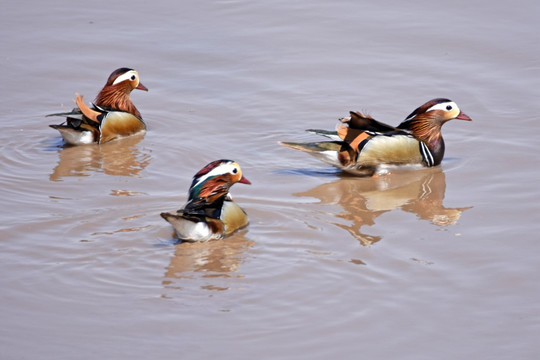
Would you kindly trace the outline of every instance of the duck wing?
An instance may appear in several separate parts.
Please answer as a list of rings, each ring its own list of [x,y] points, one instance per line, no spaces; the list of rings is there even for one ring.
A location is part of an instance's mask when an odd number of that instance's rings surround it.
[[[349,117],[344,118],[340,119],[341,123],[346,123],[349,128],[358,130],[382,133],[392,132],[398,130],[396,127],[380,122],[376,120],[372,117],[368,115],[365,115],[359,112],[355,112],[351,111]]]

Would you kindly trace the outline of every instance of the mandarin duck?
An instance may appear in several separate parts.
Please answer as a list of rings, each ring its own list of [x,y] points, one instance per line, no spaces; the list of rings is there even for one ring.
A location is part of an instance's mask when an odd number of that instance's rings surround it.
[[[214,239],[221,239],[248,224],[248,219],[246,213],[233,200],[229,193],[230,187],[236,183],[252,184],[242,175],[241,167],[233,160],[216,160],[207,165],[194,175],[189,192],[188,202],[179,210],[175,213],[162,212],[160,215],[173,226],[179,239],[193,242],[198,241],[203,242]]]
[[[143,120],[140,113],[130,99],[130,92],[135,89],[149,91],[140,81],[137,71],[129,68],[119,68],[111,73],[105,85],[96,98],[92,108],[85,104],[82,95],[76,94],[75,102],[78,107],[69,112],[51,114],[46,116],[66,116],[66,121],[59,125],[49,125],[58,130],[67,144],[72,145],[82,145],[96,142],[103,143],[120,137],[127,136],[146,130],[146,125]]]
[[[325,162],[337,167],[346,172],[361,176],[369,176],[387,171],[388,166],[417,166],[432,167],[440,164],[444,156],[445,146],[441,131],[442,124],[450,120],[457,119],[471,121],[472,119],[460,110],[456,103],[448,99],[438,98],[429,101],[416,109],[397,127],[389,126],[359,112],[350,112],[350,116],[341,119],[335,131],[315,130],[306,131],[328,137],[333,141],[305,143],[279,142],[283,146],[307,152]]]

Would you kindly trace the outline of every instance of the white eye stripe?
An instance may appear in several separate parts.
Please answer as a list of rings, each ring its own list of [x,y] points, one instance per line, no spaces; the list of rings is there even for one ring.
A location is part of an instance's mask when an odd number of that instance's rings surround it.
[[[459,113],[459,109],[456,103],[452,102],[443,102],[445,103],[441,103],[434,105],[425,111],[428,112],[434,110],[453,111],[454,111],[457,109]]]
[[[215,168],[206,174],[202,176],[194,186],[196,186],[202,183],[208,179],[209,178],[215,176],[223,175],[229,173],[234,174],[234,170],[240,171],[239,170],[237,166],[236,166],[234,162],[232,162],[228,163],[222,164]]]
[[[126,80],[130,80],[130,81],[134,80],[138,78],[138,74],[135,70],[131,70],[127,72],[118,77],[113,83],[113,85],[115,85]]]

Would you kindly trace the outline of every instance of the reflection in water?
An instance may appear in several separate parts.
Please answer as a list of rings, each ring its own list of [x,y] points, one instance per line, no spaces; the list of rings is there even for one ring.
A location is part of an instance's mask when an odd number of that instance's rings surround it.
[[[298,196],[308,196],[320,199],[322,204],[339,204],[345,211],[334,215],[353,224],[347,225],[335,223],[336,226],[343,228],[360,241],[362,245],[369,245],[379,241],[382,237],[364,234],[360,231],[362,226],[374,224],[377,217],[386,212],[397,209],[417,214],[418,217],[439,226],[453,225],[458,221],[463,211],[471,207],[455,208],[447,208],[443,206],[443,202],[446,186],[444,173],[440,167],[412,171],[396,172],[391,175],[372,178],[345,177],[330,183],[324,184],[306,192],[294,194]]]
[[[59,160],[57,165],[50,176],[50,180],[55,181],[61,180],[62,177],[73,176],[88,176],[90,172],[98,171],[102,171],[109,175],[136,176],[150,163],[150,156],[147,154],[140,154],[139,149],[137,145],[145,135],[139,134],[98,145],[94,144],[81,146],[67,147],[58,150]]]
[[[247,249],[253,245],[253,241],[248,240],[240,233],[227,238],[223,240],[216,240],[205,242],[184,242],[175,245],[175,255],[171,257],[170,264],[167,268],[163,285],[169,286],[172,278],[180,279],[185,278],[190,278],[193,272],[202,272],[206,278],[230,277],[232,273],[237,271],[243,259],[243,255]],[[204,288],[215,290],[225,290],[227,289],[216,285],[208,285]]]

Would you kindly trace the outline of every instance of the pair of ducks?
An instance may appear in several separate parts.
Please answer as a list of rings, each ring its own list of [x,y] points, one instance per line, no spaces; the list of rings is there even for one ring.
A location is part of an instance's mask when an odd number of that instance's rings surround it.
[[[304,151],[346,172],[361,176],[371,176],[393,166],[433,167],[440,164],[444,156],[445,146],[441,131],[442,125],[451,119],[472,120],[460,110],[456,103],[448,99],[438,98],[429,101],[416,109],[396,127],[385,124],[359,112],[350,112],[350,116],[341,119],[335,131],[317,130],[306,131],[328,137],[330,141],[306,143],[280,142],[283,146]],[[229,194],[230,187],[236,183],[251,184],[244,176],[238,163],[231,160],[215,160],[196,173],[189,190],[188,202],[175,213],[164,212],[160,215],[172,225],[180,240],[195,241],[205,241],[222,238],[248,225],[247,214],[234,202]],[[60,132],[65,142],[70,145],[98,144],[146,131],[146,125],[130,98],[131,91],[136,89],[149,91],[140,81],[137,71],[129,68],[119,68],[111,73],[105,85],[96,98],[92,108],[84,103],[83,96],[76,94],[76,108],[69,112],[47,115],[67,117],[65,123],[50,126]]]

